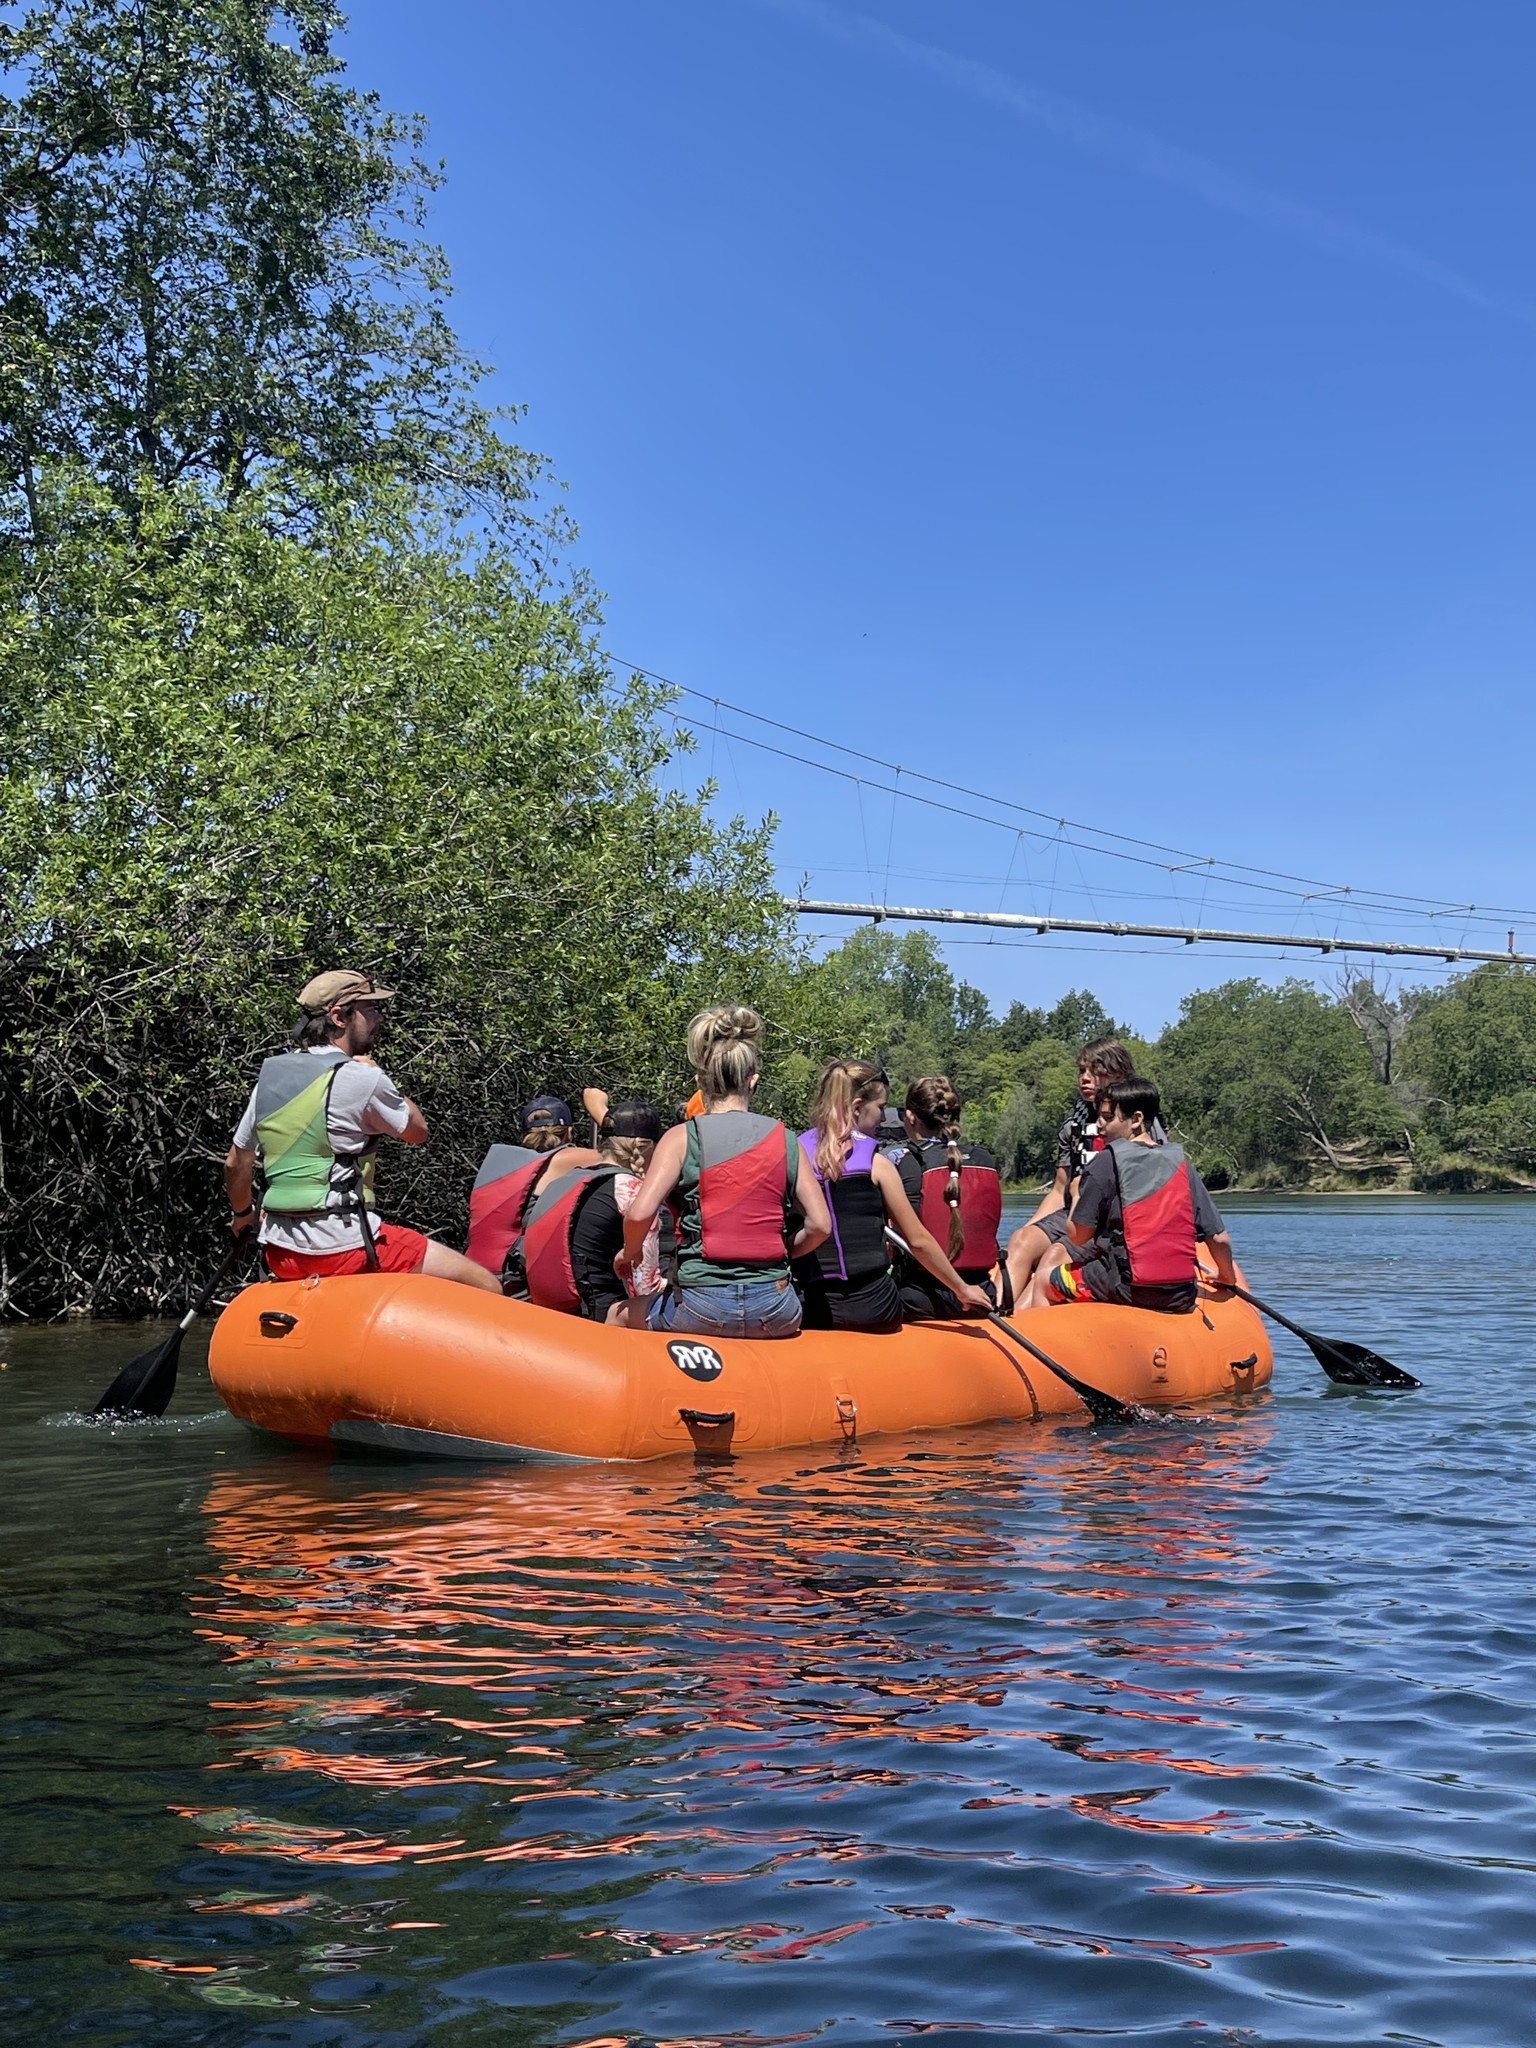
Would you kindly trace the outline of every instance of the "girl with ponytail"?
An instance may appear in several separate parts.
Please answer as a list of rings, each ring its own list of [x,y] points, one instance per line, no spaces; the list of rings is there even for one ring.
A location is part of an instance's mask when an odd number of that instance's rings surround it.
[[[689,1025],[687,1044],[703,1107],[660,1138],[647,1172],[624,1217],[624,1245],[614,1264],[620,1278],[628,1281],[663,1203],[670,1199],[679,1219],[677,1287],[655,1299],[649,1314],[651,1328],[705,1335],[791,1337],[801,1328],[800,1301],[790,1282],[790,1258],[812,1253],[831,1231],[826,1203],[814,1173],[800,1171],[804,1155],[781,1122],[755,1113],[750,1104],[759,1079],[760,1016],[745,1005],[724,1004],[699,1013]]]
[[[799,1138],[807,1169],[822,1186],[830,1212],[831,1234],[812,1256],[794,1262],[807,1328],[859,1329],[872,1334],[894,1334],[903,1321],[902,1293],[892,1275],[888,1231],[895,1231],[918,1266],[960,1305],[984,1311],[992,1305],[985,1293],[962,1278],[908,1202],[897,1167],[879,1152],[876,1138],[889,1091],[884,1069],[866,1060],[833,1060],[822,1073],[812,1127]]]
[[[898,1166],[903,1187],[911,1206],[931,1233],[942,1238],[951,1264],[962,1279],[996,1299],[992,1274],[999,1262],[998,1228],[1001,1218],[1001,1181],[996,1160],[985,1146],[960,1137],[962,1102],[947,1076],[927,1076],[914,1081],[908,1089],[904,1119],[910,1143]],[[952,1317],[959,1311],[950,1287],[935,1287],[921,1261],[907,1261],[901,1282],[905,1315],[912,1320]],[[1006,1313],[1013,1300],[1002,1268],[1002,1307]]]

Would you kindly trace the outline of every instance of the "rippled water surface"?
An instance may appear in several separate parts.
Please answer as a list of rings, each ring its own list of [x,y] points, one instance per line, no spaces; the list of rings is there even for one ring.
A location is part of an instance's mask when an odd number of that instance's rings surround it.
[[[102,1430],[70,1420],[150,1334],[140,1328],[1,1331],[7,1643],[2,2040],[336,2048],[540,2044],[855,2042],[990,2035],[1136,2042],[1529,2044],[1536,2036],[1536,1706],[1533,1702],[1531,1204],[1390,1199],[1232,1205],[1251,1281],[1319,1330],[1364,1338],[1426,1379],[1413,1397],[1343,1396],[1285,1339],[1272,1393],[1166,1430],[1117,1434],[1060,1422],[868,1441],[860,1450],[560,1471],[332,1461],[257,1442],[218,1409],[193,1344],[166,1423]]]

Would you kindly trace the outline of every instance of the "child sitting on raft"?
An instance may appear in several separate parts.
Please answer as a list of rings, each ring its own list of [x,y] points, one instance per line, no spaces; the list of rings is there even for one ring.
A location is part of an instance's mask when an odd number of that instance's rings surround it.
[[[519,1142],[492,1145],[482,1162],[471,1193],[468,1255],[499,1278],[503,1291],[516,1298],[527,1298],[520,1256],[520,1236],[535,1196],[547,1192],[567,1174],[598,1164],[597,1152],[574,1144],[573,1114],[564,1099],[545,1093],[524,1104],[519,1113]]]
[[[1085,1043],[1077,1054],[1078,1097],[1059,1130],[1054,1177],[1027,1223],[1012,1233],[1004,1256],[1015,1301],[1027,1301],[1034,1274],[1053,1246],[1066,1242],[1069,1218],[1086,1160],[1103,1148],[1096,1124],[1096,1105],[1099,1097],[1113,1082],[1131,1077],[1134,1069],[1130,1055],[1119,1039],[1103,1037]]]
[[[617,1275],[614,1263],[624,1244],[624,1221],[662,1132],[661,1114],[649,1104],[629,1102],[610,1107],[602,1091],[587,1090],[584,1099],[598,1124],[595,1163],[573,1171],[534,1197],[519,1243],[529,1299],[536,1305],[601,1321],[643,1327],[645,1309],[662,1284],[658,1254],[659,1223],[648,1234],[628,1287]]]
[[[1097,1301],[1177,1313],[1191,1312],[1197,1303],[1197,1243],[1206,1242],[1214,1257],[1219,1283],[1229,1285],[1236,1279],[1230,1238],[1201,1178],[1178,1145],[1154,1136],[1160,1117],[1160,1094],[1153,1082],[1134,1075],[1113,1083],[1098,1100],[1096,1121],[1105,1146],[1088,1160],[1068,1226],[1068,1243],[1055,1248],[1033,1279],[1030,1307]]]
[[[882,1067],[859,1060],[833,1060],[822,1073],[812,1127],[799,1138],[807,1169],[814,1175],[827,1200],[832,1233],[810,1256],[795,1259],[794,1272],[803,1305],[803,1328],[848,1329],[891,1335],[903,1322],[902,1292],[892,1274],[888,1228],[896,1232],[917,1264],[964,1307],[986,1312],[991,1298],[960,1276],[908,1201],[897,1167],[878,1150],[878,1134],[888,1094],[888,1079]]]
[[[760,1017],[744,1005],[721,1005],[698,1014],[689,1026],[687,1045],[705,1107],[662,1137],[624,1222],[624,1241],[614,1269],[626,1283],[641,1260],[644,1243],[663,1203],[675,1191],[678,1216],[678,1285],[654,1300],[647,1319],[653,1329],[702,1335],[771,1338],[795,1336],[801,1327],[801,1303],[790,1281],[790,1258],[812,1253],[830,1234],[831,1218],[814,1173],[800,1171],[804,1154],[781,1122],[753,1113],[750,1102],[759,1080]]]
[[[908,1135],[907,1149],[897,1164],[903,1190],[911,1207],[932,1237],[942,1242],[948,1259],[962,1280],[1007,1312],[1013,1300],[1005,1268],[998,1269],[999,1249],[997,1234],[1002,1206],[1001,1180],[995,1157],[985,1145],[960,1140],[961,1100],[947,1076],[926,1076],[912,1082],[907,1092],[904,1120]],[[907,1321],[954,1318],[966,1312],[959,1297],[925,1270],[926,1262],[905,1256],[902,1263],[901,1296]]]

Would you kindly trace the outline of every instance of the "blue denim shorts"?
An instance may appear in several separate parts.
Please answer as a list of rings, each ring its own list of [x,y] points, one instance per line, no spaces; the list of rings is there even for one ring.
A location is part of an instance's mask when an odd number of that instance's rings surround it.
[[[799,1296],[788,1281],[757,1281],[683,1287],[659,1295],[649,1311],[649,1326],[654,1330],[706,1335],[763,1338],[793,1337],[800,1329],[802,1312]]]

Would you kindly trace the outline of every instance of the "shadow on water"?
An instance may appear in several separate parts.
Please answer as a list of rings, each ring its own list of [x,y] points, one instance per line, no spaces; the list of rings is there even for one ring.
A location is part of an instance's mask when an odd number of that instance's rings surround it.
[[[1280,1392],[1176,1431],[1006,1426],[698,1466],[517,1470],[333,1461],[259,1443],[214,1411],[193,1369],[180,1420],[114,1433],[60,1425],[59,1386],[84,1359],[109,1378],[111,1334],[31,1333],[4,1453],[21,1536],[5,1575],[17,1650],[12,1721],[4,2039],[351,2048],[422,2043],[761,2043],[972,2034],[1270,2043],[1524,2041],[1532,2003],[1531,1598],[1519,1519],[1529,1447],[1519,1422],[1435,1393],[1458,1357],[1480,1348],[1511,1383],[1529,1371],[1529,1329],[1474,1293],[1430,1342],[1404,1263],[1370,1298],[1357,1279],[1343,1312],[1427,1371],[1425,1396],[1334,1400],[1305,1354],[1285,1356]],[[1258,1283],[1303,1311],[1369,1255],[1278,1206],[1240,1219]],[[1426,1226],[1372,1223],[1395,1255]],[[44,1383],[49,1336],[75,1360]],[[1464,1275],[1478,1260],[1469,1238],[1444,1254]],[[1483,1231],[1530,1230],[1528,1209]]]

